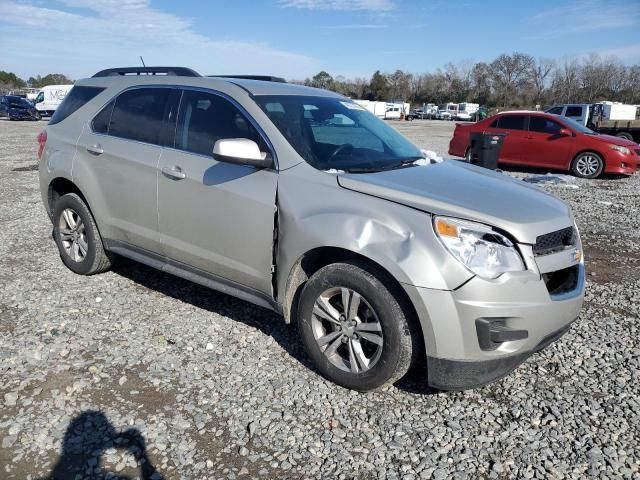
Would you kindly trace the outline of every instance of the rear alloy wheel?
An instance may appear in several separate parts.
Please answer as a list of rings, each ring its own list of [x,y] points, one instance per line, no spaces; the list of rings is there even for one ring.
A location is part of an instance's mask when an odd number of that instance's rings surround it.
[[[600,155],[592,152],[586,152],[580,154],[575,158],[572,166],[572,170],[575,175],[582,178],[588,178],[592,179],[598,177],[602,172],[604,168],[604,163]]]
[[[105,250],[95,222],[88,208],[80,196],[74,193],[70,193],[62,196],[56,201],[53,216],[53,236],[60,253],[61,259],[66,266],[75,273],[83,275],[90,275],[102,272],[110,268],[112,264],[112,256]]]
[[[314,274],[305,285],[301,294],[297,318],[300,335],[310,358],[323,376],[335,383],[347,388],[362,391],[372,390],[402,378],[411,366],[413,356],[417,349],[417,336],[410,327],[409,320],[393,295],[377,277],[357,264],[337,263],[324,267]]]
[[[468,163],[472,163],[472,152],[470,147],[468,147],[465,153],[465,162]]]

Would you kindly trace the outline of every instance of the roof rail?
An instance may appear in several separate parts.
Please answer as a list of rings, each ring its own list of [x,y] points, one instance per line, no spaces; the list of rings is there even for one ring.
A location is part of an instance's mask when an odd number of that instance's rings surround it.
[[[176,76],[197,77],[201,76],[192,69],[184,67],[160,67],[131,67],[113,68],[102,70],[93,75],[93,78],[100,77],[134,75],[159,75]]]
[[[209,75],[209,77],[222,78],[244,79],[253,80],[257,80],[274,82],[283,83],[287,83],[285,79],[281,77],[272,76],[266,75]]]

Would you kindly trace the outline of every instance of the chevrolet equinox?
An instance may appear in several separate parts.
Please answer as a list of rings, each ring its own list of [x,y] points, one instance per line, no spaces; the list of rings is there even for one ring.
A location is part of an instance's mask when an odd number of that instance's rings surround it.
[[[495,172],[454,160],[435,161],[389,126],[346,97],[328,91],[289,84],[278,78],[262,76],[204,77],[184,67],[112,68],[77,82],[39,136],[39,175],[42,198],[53,225],[53,235],[63,263],[76,274],[89,275],[107,270],[118,255],[129,258],[280,313],[287,323],[294,322],[310,359],[321,374],[339,385],[365,392],[402,378],[418,355],[425,355],[428,384],[437,389],[471,388],[498,379],[562,335],[579,315],[585,290],[581,241],[568,205],[537,188]]]

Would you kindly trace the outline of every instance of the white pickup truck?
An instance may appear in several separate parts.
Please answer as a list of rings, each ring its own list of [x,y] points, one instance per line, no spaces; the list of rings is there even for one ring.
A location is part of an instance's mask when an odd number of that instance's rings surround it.
[[[548,113],[564,116],[577,122],[599,133],[615,136],[640,143],[640,119],[637,119],[638,109],[635,105],[631,105],[609,102],[603,102],[592,104],[570,104],[556,105],[544,111]]]

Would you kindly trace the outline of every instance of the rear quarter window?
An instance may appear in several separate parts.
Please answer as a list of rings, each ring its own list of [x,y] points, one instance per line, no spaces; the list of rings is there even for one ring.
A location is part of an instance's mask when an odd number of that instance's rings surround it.
[[[105,88],[100,87],[78,86],[74,86],[66,96],[62,102],[55,111],[49,122],[49,125],[60,123],[95,97],[105,89]]]

